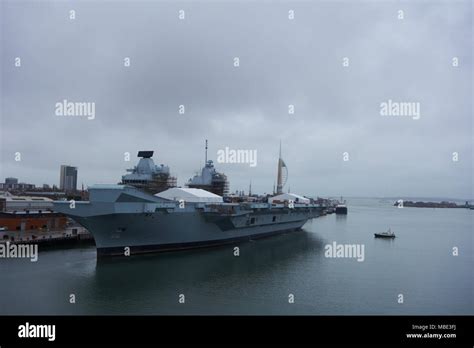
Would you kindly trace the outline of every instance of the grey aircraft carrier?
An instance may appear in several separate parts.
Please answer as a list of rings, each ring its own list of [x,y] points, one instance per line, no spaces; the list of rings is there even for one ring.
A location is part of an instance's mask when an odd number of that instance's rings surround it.
[[[265,201],[253,201],[233,203],[224,202],[222,197],[197,187],[177,188],[171,179],[171,187],[154,193],[131,184],[135,180],[142,184],[147,181],[153,182],[155,173],[158,173],[160,182],[170,180],[163,177],[163,172],[168,173],[168,169],[163,170],[163,166],[156,166],[151,158],[154,153],[150,151],[141,151],[138,165],[122,178],[121,184],[107,185],[94,185],[89,188],[89,201],[54,201],[54,210],[70,217],[89,230],[95,239],[98,256],[115,255],[127,255],[150,252],[175,250],[210,246],[249,240],[301,229],[308,220],[319,216],[324,207],[302,196],[278,193]],[[281,162],[280,158],[278,181],[281,188]]]

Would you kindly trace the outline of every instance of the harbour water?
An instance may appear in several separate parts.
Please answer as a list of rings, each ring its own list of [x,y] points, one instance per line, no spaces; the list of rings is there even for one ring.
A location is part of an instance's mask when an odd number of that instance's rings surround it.
[[[351,314],[414,314],[435,315],[473,314],[473,229],[474,211],[466,209],[397,208],[387,199],[348,199],[349,214],[345,216],[327,215],[306,223],[302,231],[236,245],[170,253],[136,256],[125,259],[96,260],[95,246],[84,246],[65,249],[40,249],[38,262],[31,262],[27,259],[0,259],[0,314],[230,314],[308,314],[312,315]],[[364,260],[360,263],[354,258],[329,258],[325,256],[325,246],[334,242],[364,245]],[[374,239],[374,233],[384,231],[390,227],[398,237],[392,240]],[[240,256],[234,256],[234,246],[239,246]],[[459,255],[453,256],[453,247],[458,247]],[[184,294],[184,303],[179,302],[179,294]],[[70,303],[71,294],[75,295],[75,303]],[[294,296],[294,303],[289,303],[290,294]],[[399,303],[399,294],[403,294],[403,303]]]

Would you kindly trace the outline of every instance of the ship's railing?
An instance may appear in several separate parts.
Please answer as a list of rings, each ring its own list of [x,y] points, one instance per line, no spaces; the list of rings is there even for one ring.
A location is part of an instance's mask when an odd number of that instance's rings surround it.
[[[244,203],[217,203],[208,204],[210,203],[204,205],[205,211],[220,213],[225,214],[235,214],[240,213],[243,211],[248,211],[260,209],[264,210],[267,209],[291,209],[312,208],[324,208],[324,206],[320,204],[316,204],[294,203],[292,207],[290,208],[289,204],[280,203],[276,204],[268,203],[252,203],[246,202]]]
[[[266,209],[271,208],[271,204],[267,203],[254,203],[250,202],[248,203],[244,203],[242,204],[245,208],[250,209]]]
[[[227,204],[223,203],[225,204],[206,204],[204,208],[205,208],[205,211],[215,213],[227,215],[232,215],[236,213],[238,205],[234,204]]]

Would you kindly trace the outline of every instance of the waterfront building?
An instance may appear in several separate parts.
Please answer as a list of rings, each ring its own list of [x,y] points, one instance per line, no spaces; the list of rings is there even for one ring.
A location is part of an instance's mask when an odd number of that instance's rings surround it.
[[[8,191],[0,195],[0,228],[3,228],[7,231],[28,231],[35,230],[42,231],[59,230],[64,229],[67,223],[67,218],[63,215],[53,211],[53,200],[45,197],[18,196],[12,195]]]
[[[9,177],[7,178],[6,178],[4,183],[0,183],[0,190],[5,191],[22,191],[35,189],[35,185],[33,184],[23,183],[19,183],[17,178]]]
[[[77,189],[77,167],[73,167],[68,165],[61,165],[60,172],[60,189],[65,191],[67,192],[76,191]]]

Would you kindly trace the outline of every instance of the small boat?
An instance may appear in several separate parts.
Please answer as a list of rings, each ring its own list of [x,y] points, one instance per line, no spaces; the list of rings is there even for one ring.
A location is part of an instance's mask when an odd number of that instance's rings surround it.
[[[396,237],[394,233],[392,232],[390,228],[389,227],[388,231],[379,233],[374,233],[375,238],[394,238]]]
[[[339,201],[335,207],[335,211],[336,215],[347,215],[348,210],[346,205],[346,201],[344,200],[343,199],[341,195],[341,200]]]
[[[338,204],[335,209],[335,213],[338,215],[347,215],[347,206],[343,204]]]

